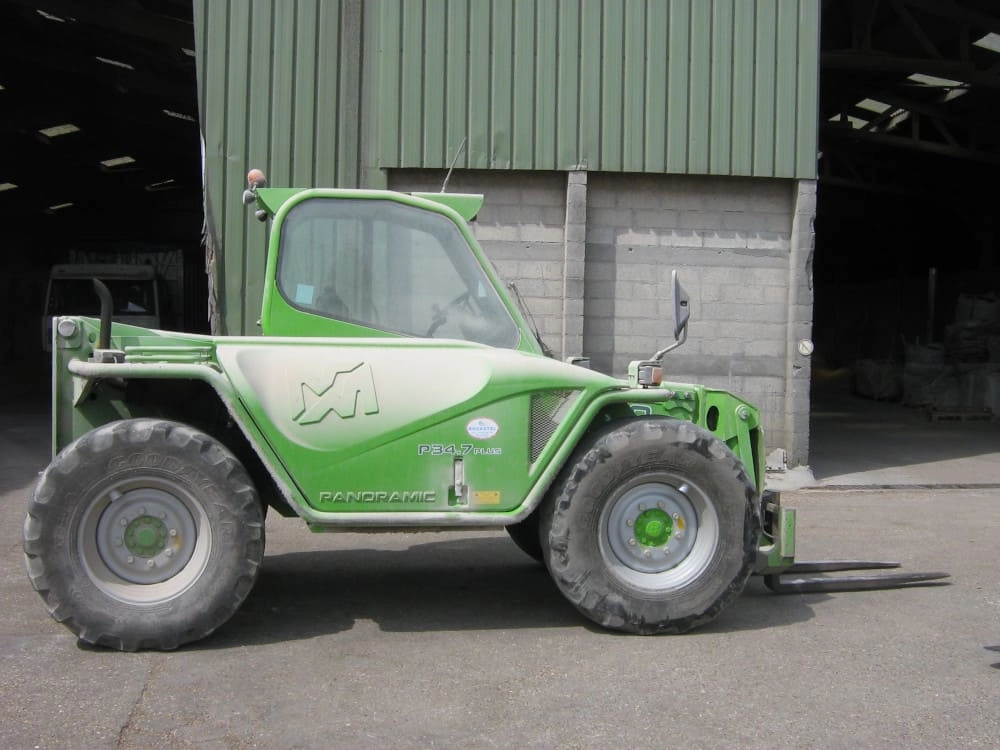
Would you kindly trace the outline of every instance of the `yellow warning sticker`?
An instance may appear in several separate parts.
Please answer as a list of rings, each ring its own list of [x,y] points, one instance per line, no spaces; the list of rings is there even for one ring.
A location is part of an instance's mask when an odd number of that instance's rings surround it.
[[[501,493],[498,491],[473,491],[473,502],[480,505],[496,505],[501,503]]]

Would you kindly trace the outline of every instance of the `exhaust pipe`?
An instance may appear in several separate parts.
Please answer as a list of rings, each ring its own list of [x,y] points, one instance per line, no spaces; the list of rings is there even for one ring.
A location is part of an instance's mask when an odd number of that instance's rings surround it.
[[[92,282],[94,289],[100,300],[100,328],[97,349],[106,350],[110,348],[110,336],[113,308],[113,299],[110,291],[104,283],[97,278],[92,278]]]

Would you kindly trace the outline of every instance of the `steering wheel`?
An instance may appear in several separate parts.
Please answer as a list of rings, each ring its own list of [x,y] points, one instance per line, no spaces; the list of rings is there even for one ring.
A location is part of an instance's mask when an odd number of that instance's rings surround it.
[[[449,313],[460,310],[470,315],[477,315],[471,303],[471,292],[467,291],[452,299],[444,308],[440,308],[437,304],[432,306],[432,317],[431,324],[424,337],[432,337],[436,330],[448,320]]]

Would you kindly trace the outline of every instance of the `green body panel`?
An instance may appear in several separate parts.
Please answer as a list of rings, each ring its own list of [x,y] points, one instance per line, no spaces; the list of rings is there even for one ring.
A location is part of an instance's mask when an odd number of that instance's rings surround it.
[[[600,392],[622,388],[617,380],[534,355],[466,343],[397,339],[348,339],[270,342],[267,346],[219,343],[217,358],[267,439],[272,452],[281,459],[305,505],[319,511],[384,510],[471,510],[510,511],[519,507],[544,467],[544,461],[531,462],[531,395],[568,388],[591,397],[577,399],[583,405]],[[460,498],[455,496],[455,463],[461,461],[467,491]],[[570,429],[579,411],[568,408],[553,439]]]
[[[56,452],[90,429],[113,420],[150,414],[146,409],[131,404],[116,379],[176,379],[204,381],[212,388],[259,455],[287,501],[301,517],[317,525],[342,523],[335,516],[402,512],[435,513],[436,522],[458,515],[490,515],[488,523],[504,523],[525,516],[538,502],[580,438],[601,411],[617,405],[624,416],[654,414],[686,419],[714,429],[721,439],[736,446],[759,427],[758,413],[734,396],[699,386],[676,384],[650,389],[629,389],[624,381],[541,356],[465,342],[412,339],[215,337],[175,335],[116,324],[112,330],[112,348],[125,352],[124,363],[88,363],[100,324],[93,318],[72,318],[80,331],[70,339],[57,339],[53,396],[53,448]],[[759,486],[762,475],[758,461],[748,455],[747,468]],[[456,495],[456,465],[460,459],[463,493]]]

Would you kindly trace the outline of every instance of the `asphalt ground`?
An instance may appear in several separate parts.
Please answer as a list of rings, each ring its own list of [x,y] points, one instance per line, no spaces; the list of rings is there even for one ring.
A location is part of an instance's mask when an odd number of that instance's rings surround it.
[[[955,472],[960,481],[934,481],[942,475],[925,460],[900,459],[910,470],[897,476],[890,452],[883,449],[869,474],[818,460],[812,487],[784,492],[784,503],[799,508],[799,559],[874,558],[901,560],[907,570],[946,570],[953,576],[947,586],[856,593],[773,595],[755,578],[737,602],[710,625],[685,636],[641,637],[609,633],[592,626],[562,599],[544,570],[521,553],[502,532],[312,535],[297,521],[269,516],[267,555],[258,584],[241,610],[211,638],[171,653],[124,653],[80,647],[70,632],[49,618],[25,575],[20,537],[28,493],[48,457],[48,415],[44,405],[29,399],[0,405],[0,748],[658,748],[1000,748],[1000,464],[989,455],[1000,447],[989,427],[973,442],[956,430],[933,434],[950,461],[964,461],[975,469]],[[814,442],[830,454],[837,445],[817,433]]]

